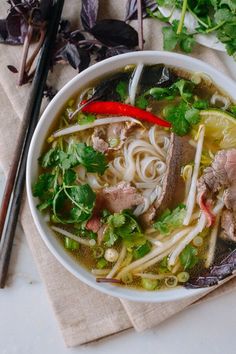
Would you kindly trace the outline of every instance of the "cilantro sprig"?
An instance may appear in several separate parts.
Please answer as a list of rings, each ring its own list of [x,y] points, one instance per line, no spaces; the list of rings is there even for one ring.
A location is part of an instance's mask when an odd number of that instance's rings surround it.
[[[168,26],[163,28],[163,46],[165,50],[171,51],[178,48],[184,52],[188,53],[192,52],[196,42],[195,37],[198,33],[207,35],[210,33],[214,33],[220,41],[224,44],[228,54],[236,58],[236,4],[235,0],[203,0],[199,1],[191,0],[156,0],[158,5],[169,8],[171,12],[176,8],[179,8],[181,12],[180,20],[175,20]],[[193,32],[190,33],[184,25],[186,13],[190,13],[196,21],[197,25]],[[165,22],[169,21],[170,17],[163,17],[158,9],[153,12],[149,9],[147,12],[149,16]]]
[[[145,244],[146,240],[138,223],[132,212],[128,210],[124,210],[124,211],[110,215],[106,216],[103,221],[106,225],[105,233],[104,238],[105,245],[109,247],[113,245],[118,239],[122,239],[127,248],[133,248],[141,246]]]
[[[95,203],[96,195],[88,184],[80,185],[76,184],[77,175],[74,167],[81,165],[85,167],[87,172],[103,174],[107,167],[106,156],[83,143],[79,143],[70,142],[64,150],[61,144],[48,150],[44,155],[40,157],[39,162],[42,168],[46,171],[40,175],[33,187],[33,195],[39,198],[40,202],[37,208],[41,211],[46,209],[50,210],[52,221],[66,224],[83,222],[87,220],[91,217]]]

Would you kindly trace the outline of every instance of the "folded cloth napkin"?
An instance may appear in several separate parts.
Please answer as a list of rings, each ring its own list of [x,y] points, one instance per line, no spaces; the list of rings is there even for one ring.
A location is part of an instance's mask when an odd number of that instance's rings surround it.
[[[61,329],[66,345],[71,347],[126,330],[132,326],[139,331],[156,325],[200,299],[199,296],[171,303],[152,304],[136,303],[118,299],[102,294],[82,283],[63,268],[47,249],[40,237],[33,222],[27,202],[25,201],[22,208],[21,221],[27,240],[31,249]],[[20,88],[17,87],[15,77],[7,70],[7,65],[11,64],[17,66],[19,65],[22,50],[20,47],[2,46],[0,52],[1,63],[0,78],[0,105],[1,109],[0,130],[0,163],[7,174],[14,151],[28,94],[30,89],[30,85],[26,85]],[[149,19],[144,21],[145,49],[161,50],[162,46],[161,29],[161,24],[155,20]],[[100,0],[100,10],[99,17],[104,18],[124,18],[126,0],[114,1]],[[67,66],[58,66],[48,78],[55,88],[60,88],[77,73]],[[198,46],[193,55],[206,61],[223,72],[227,73],[226,69],[219,60],[216,53],[209,49]],[[70,19],[74,25],[79,23],[80,0],[70,0],[65,2],[64,17]],[[204,300],[235,289],[236,285],[236,279],[233,279],[217,289],[213,288],[206,290]],[[6,13],[7,7],[5,2],[1,2],[0,7],[1,14]],[[46,102],[42,102],[45,108]],[[215,291],[208,295],[211,290]]]

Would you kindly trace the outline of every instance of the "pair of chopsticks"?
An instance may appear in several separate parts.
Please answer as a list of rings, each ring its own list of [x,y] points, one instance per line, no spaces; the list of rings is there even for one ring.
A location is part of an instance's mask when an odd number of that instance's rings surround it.
[[[0,212],[0,289],[5,287],[8,270],[17,221],[20,209],[21,198],[24,190],[26,164],[28,152],[31,140],[38,121],[42,99],[47,77],[50,67],[50,63],[63,8],[64,0],[56,0],[53,4],[48,21],[48,27],[44,43],[40,53],[35,73],[29,98],[27,104],[23,119],[23,124],[21,129],[13,159],[8,176],[7,180]]]

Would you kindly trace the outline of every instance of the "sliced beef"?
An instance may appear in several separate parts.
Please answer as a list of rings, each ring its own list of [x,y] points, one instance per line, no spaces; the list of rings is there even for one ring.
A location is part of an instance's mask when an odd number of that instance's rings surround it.
[[[125,209],[130,209],[142,203],[143,203],[143,196],[138,192],[136,188],[131,186],[130,183],[120,182],[115,186],[104,188],[97,196],[98,201],[99,205],[113,213],[115,212],[119,212]]]
[[[236,242],[236,220],[235,215],[232,211],[228,210],[224,210],[221,217],[221,223],[222,231],[220,235],[222,239],[226,240],[227,241],[232,241]]]
[[[166,162],[167,164],[167,168],[163,182],[162,188],[163,188],[161,196],[154,203],[142,216],[142,222],[147,225],[149,223],[154,219],[156,214],[163,212],[167,208],[173,206],[173,200],[175,200],[177,205],[181,201],[182,197],[182,192],[184,187],[184,183],[181,177],[181,167],[186,164],[194,160],[195,152],[195,148],[190,145],[188,137],[180,137],[172,133],[170,140],[170,145],[168,150]]]
[[[216,154],[211,166],[206,168],[203,172],[203,174],[198,181],[198,200],[201,204],[201,200],[214,199],[216,194],[219,190],[224,189],[223,200],[224,200],[225,208],[223,211],[221,219],[221,225],[222,231],[219,236],[224,240],[236,242],[236,149],[230,149],[228,150],[221,150]]]
[[[86,229],[92,231],[96,233],[98,232],[102,225],[101,220],[100,222],[100,217],[96,215],[95,215],[89,220],[88,221],[86,225]]]
[[[236,180],[233,185],[226,189],[223,196],[224,202],[225,205],[227,209],[233,209],[231,210],[236,211]]]
[[[127,138],[127,134],[132,125],[131,124],[120,122],[122,123],[115,123],[107,125],[103,127],[96,127],[92,136],[92,140],[93,146],[94,149],[103,153],[108,151],[109,150],[116,150],[120,149],[123,145],[126,138]],[[112,147],[112,142],[114,142],[114,139],[117,139],[117,145],[113,146]]]
[[[205,193],[209,192],[210,193],[214,193],[220,190],[223,186],[224,189],[233,184],[236,179],[236,149],[232,149],[228,150],[222,150],[217,153],[211,166],[206,168],[203,173],[198,182],[198,191],[200,194],[204,192]]]
[[[105,134],[103,128],[97,127],[94,129],[94,133],[92,134],[92,138],[93,148],[98,151],[104,153],[108,150],[109,146],[107,142],[105,140]]]

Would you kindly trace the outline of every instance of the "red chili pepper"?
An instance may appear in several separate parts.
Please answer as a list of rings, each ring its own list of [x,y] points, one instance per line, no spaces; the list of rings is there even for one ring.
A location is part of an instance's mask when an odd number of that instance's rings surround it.
[[[208,220],[207,227],[209,227],[213,225],[215,221],[215,215],[212,213],[210,204],[209,203],[205,201],[204,194],[204,192],[200,195],[199,200],[199,204],[200,208],[204,213]]]
[[[112,115],[127,116],[140,119],[146,121],[150,123],[156,124],[163,127],[171,127],[170,123],[155,115],[149,112],[136,107],[118,102],[102,101],[94,101],[96,102],[91,102],[86,105],[86,106],[82,108],[82,111],[86,113],[92,113],[97,114]]]

